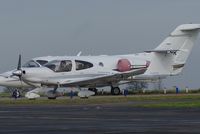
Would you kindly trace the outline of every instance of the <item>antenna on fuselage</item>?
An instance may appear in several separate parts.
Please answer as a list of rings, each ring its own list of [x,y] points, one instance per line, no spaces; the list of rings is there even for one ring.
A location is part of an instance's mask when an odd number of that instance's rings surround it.
[[[78,57],[81,56],[82,52],[80,51],[77,55]]]

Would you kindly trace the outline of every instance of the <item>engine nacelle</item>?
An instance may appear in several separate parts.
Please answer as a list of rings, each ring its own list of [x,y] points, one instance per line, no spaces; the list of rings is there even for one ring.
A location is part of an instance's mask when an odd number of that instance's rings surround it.
[[[127,59],[120,59],[117,64],[117,70],[121,72],[130,71],[131,69],[131,64],[129,60]]]

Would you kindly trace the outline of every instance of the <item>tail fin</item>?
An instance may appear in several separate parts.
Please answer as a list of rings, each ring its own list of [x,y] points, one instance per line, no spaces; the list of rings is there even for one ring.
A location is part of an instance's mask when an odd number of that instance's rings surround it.
[[[198,35],[200,27],[200,24],[184,24],[179,26],[178,26],[161,44],[153,50],[151,51],[147,51],[145,52],[150,52],[151,58],[151,63],[147,71],[146,70],[146,74],[165,75],[175,75],[180,74],[192,49],[195,41]]]

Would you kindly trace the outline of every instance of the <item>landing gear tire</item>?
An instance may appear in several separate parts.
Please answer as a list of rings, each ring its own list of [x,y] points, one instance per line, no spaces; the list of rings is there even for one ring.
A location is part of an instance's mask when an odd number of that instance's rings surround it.
[[[18,97],[19,99],[21,95],[19,91],[17,89],[13,91],[12,96],[12,97],[17,99]]]
[[[52,90],[51,90],[49,91],[48,91],[46,95],[47,95],[48,99],[56,99],[57,97],[57,93]]]
[[[54,100],[58,97],[48,97],[48,99]]]
[[[88,88],[88,90],[94,92],[96,97],[97,94],[97,89],[95,88]]]
[[[119,95],[120,93],[120,88],[118,87],[111,87],[111,94],[114,95]]]

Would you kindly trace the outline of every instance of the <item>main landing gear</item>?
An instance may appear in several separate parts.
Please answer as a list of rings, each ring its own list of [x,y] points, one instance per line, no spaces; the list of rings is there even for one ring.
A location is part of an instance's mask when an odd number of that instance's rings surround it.
[[[119,95],[120,93],[120,88],[118,87],[112,87],[111,85],[111,94],[114,95]]]
[[[58,95],[58,92],[56,91],[58,87],[57,85],[55,88],[54,86],[54,89],[47,92],[48,99],[56,99]]]

